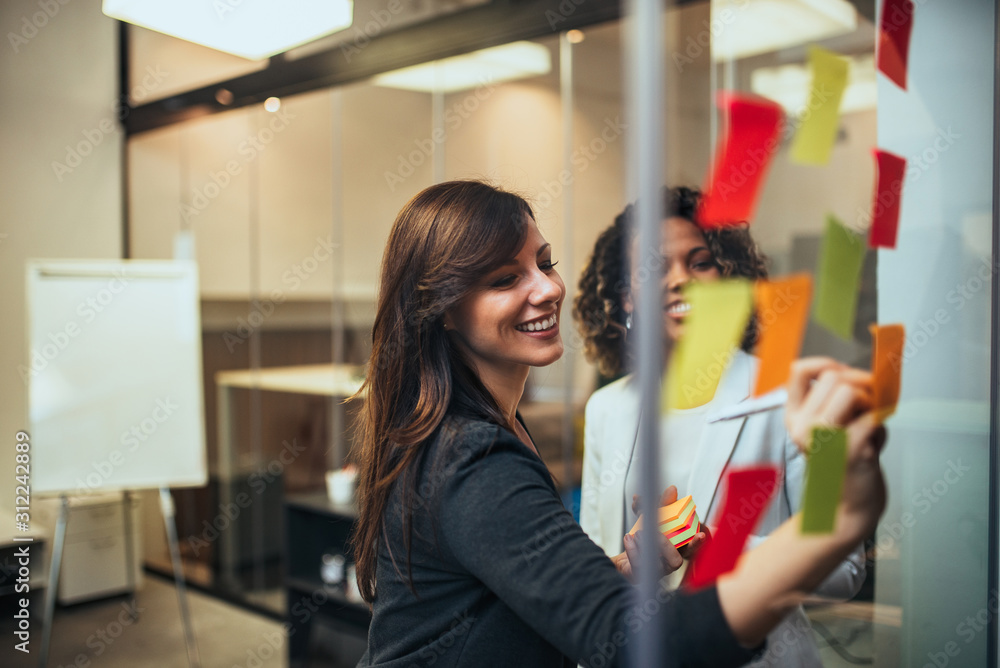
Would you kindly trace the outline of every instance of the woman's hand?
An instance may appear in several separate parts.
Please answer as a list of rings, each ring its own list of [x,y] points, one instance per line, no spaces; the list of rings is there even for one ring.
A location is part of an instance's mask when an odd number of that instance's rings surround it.
[[[680,568],[684,560],[693,558],[707,538],[707,528],[697,533],[691,541],[680,549],[676,548],[663,534],[658,533],[660,541],[660,548],[659,552],[661,569],[661,576],[668,575]],[[633,580],[634,574],[638,573],[640,554],[640,530],[635,535],[627,534],[624,538],[625,552],[615,556],[612,560],[616,567],[626,578]],[[677,501],[677,491],[675,486],[671,485],[661,495],[660,506],[668,505]],[[640,501],[639,495],[633,495],[632,506],[633,512],[638,512]]]
[[[625,552],[611,558],[619,572],[634,583],[639,571],[641,558],[640,543],[642,530],[633,535],[628,533],[624,537]],[[673,573],[683,564],[684,558],[677,549],[664,535],[658,532],[660,546],[659,553],[661,577]]]
[[[812,431],[815,426],[840,427],[846,429],[848,442],[847,467],[843,489],[840,513],[843,520],[860,532],[862,538],[872,530],[885,505],[885,484],[879,464],[879,455],[886,439],[885,429],[879,423],[873,410],[872,376],[870,372],[852,368],[828,358],[813,357],[800,359],[793,364],[788,387],[789,397],[785,414],[786,427],[801,451],[808,453]]]

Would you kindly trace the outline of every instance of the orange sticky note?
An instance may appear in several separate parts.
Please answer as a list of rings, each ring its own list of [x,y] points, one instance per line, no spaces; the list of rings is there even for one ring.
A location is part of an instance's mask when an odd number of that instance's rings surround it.
[[[894,413],[899,399],[901,380],[901,371],[905,341],[905,330],[902,324],[874,325],[869,326],[872,335],[873,345],[871,369],[873,374],[874,406],[880,422]]]
[[[714,170],[709,177],[697,215],[699,224],[710,227],[749,222],[752,217],[760,189],[774,153],[778,150],[784,114],[780,105],[764,98],[742,95],[727,91],[719,91],[718,103],[725,113],[727,129],[718,146]]]
[[[812,278],[807,274],[798,274],[774,281],[758,281],[755,285],[756,314],[759,330],[759,336],[756,352],[760,362],[753,396],[759,396],[784,385],[789,376],[791,363],[797,358],[800,351],[808,318],[812,292]]]

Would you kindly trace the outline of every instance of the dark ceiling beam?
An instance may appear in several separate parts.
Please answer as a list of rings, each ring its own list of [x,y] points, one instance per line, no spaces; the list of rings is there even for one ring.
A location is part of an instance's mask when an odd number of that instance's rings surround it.
[[[374,36],[365,44],[352,42],[293,61],[278,57],[272,58],[266,69],[132,108],[125,120],[126,135],[133,135],[205,115],[262,102],[269,96],[286,96],[357,81],[380,73],[518,40],[537,38],[616,19],[622,14],[620,0],[496,0],[490,4],[434,18],[424,22]],[[234,94],[232,102],[226,106],[216,101],[216,92],[222,87]]]
[[[442,16],[372,37],[366,42],[352,42],[293,61],[278,56],[271,59],[266,69],[131,108],[123,121],[129,136],[207,115],[263,102],[269,96],[287,96],[358,81],[380,73],[518,40],[537,38],[621,18],[623,0],[495,0],[489,4]],[[874,23],[875,0],[851,0],[861,14]],[[225,106],[216,100],[216,93],[221,87],[233,93],[233,101]],[[706,0],[674,0],[674,5],[683,5]]]

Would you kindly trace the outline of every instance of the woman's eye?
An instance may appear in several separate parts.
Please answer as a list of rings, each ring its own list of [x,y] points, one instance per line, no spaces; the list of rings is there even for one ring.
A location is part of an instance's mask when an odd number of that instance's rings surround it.
[[[539,266],[543,271],[547,272],[552,270],[558,263],[558,261],[547,260],[549,261],[540,262]]]
[[[490,285],[495,288],[502,288],[512,286],[515,280],[515,276],[511,275],[506,275],[506,276],[499,278]]]

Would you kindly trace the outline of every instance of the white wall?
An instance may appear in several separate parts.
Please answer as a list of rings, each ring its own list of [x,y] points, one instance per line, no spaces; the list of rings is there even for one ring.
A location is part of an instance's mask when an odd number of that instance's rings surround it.
[[[102,15],[100,0],[79,0],[67,3],[12,0],[0,4],[0,34],[5,36],[0,52],[0,142],[5,154],[0,166],[0,200],[5,204],[0,230],[0,301],[3,313],[0,334],[0,464],[9,474],[0,479],[0,506],[13,507],[14,432],[27,428],[27,386],[17,367],[26,364],[24,263],[27,258],[121,258],[122,252],[121,134],[117,115],[117,25]],[[79,161],[71,156],[66,170],[57,174],[52,163],[67,163],[68,146],[80,154]],[[42,11],[41,4],[49,5],[50,17]],[[18,35],[15,45],[9,36]]]
[[[897,248],[878,252],[879,322],[901,322],[907,327],[899,415],[889,421],[890,441],[884,461],[890,484],[890,503],[880,527],[876,601],[901,606],[903,624],[898,633],[879,627],[876,650],[889,654],[898,644],[901,654],[899,665],[985,665],[987,634],[966,621],[988,611],[987,571],[990,402],[990,324],[995,297],[990,290],[993,192],[994,108],[993,74],[996,21],[996,4],[983,0],[957,0],[947,3],[917,2],[910,44],[908,91],[879,76],[878,145],[908,159]]]

